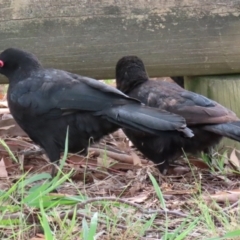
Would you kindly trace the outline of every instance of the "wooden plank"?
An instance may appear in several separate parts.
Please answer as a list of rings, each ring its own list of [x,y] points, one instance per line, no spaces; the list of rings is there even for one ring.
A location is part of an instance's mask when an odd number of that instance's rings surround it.
[[[239,118],[240,116],[240,75],[223,75],[221,76],[212,76],[190,77],[185,77],[184,82],[185,88],[194,92],[196,92],[216,101],[235,112]],[[240,149],[240,143],[232,140],[224,139],[220,145],[235,147]]]
[[[199,75],[229,73],[235,73],[240,71],[240,23],[239,19],[240,9],[240,0],[129,0],[116,1],[112,0],[102,0],[96,1],[88,0],[0,0],[0,50],[10,47],[18,47],[35,53],[46,66],[58,68],[100,79],[113,78],[115,65],[118,59],[124,55],[135,54],[141,57],[146,64],[150,76],[168,76]]]

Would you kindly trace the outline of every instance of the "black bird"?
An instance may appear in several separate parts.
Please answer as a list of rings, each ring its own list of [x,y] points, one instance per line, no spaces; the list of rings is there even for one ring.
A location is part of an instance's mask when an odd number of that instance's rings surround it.
[[[99,140],[104,136],[116,130],[120,127],[124,127],[128,129],[141,131],[158,135],[165,131],[178,130],[189,137],[194,136],[186,126],[185,119],[177,115],[143,106],[139,101],[131,98],[114,88],[101,83],[96,80],[56,69],[45,69],[33,54],[14,48],[8,48],[0,54],[0,73],[6,76],[9,80],[9,86],[7,96],[8,103],[11,113],[18,124],[29,136],[33,141],[44,149],[51,162],[57,162],[60,158],[60,154],[64,149],[67,128],[69,127],[69,144],[68,148],[70,152],[86,154],[90,142],[95,142]]]
[[[198,94],[186,90],[174,83],[162,81],[149,80],[143,61],[139,58],[135,56],[125,56],[119,60],[116,66],[116,76],[117,88],[129,96],[137,99],[149,106],[168,111],[180,115],[186,119],[187,125],[194,133],[194,137],[190,139],[181,137],[178,131],[165,132],[160,136],[154,136],[146,133],[141,135],[136,132],[129,129],[124,129],[125,134],[142,153],[156,164],[161,164],[158,168],[162,171],[168,166],[169,162],[174,160],[182,155],[182,148],[187,153],[195,154],[201,151],[208,153],[209,148],[213,147],[220,142],[223,136],[240,142],[240,119],[231,111],[218,103]]]

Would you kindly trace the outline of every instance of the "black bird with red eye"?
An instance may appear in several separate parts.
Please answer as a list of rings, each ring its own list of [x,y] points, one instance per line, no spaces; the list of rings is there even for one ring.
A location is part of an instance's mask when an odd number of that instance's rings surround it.
[[[44,149],[51,162],[55,162],[59,160],[60,154],[64,149],[65,140],[67,128],[69,127],[69,143],[68,147],[69,151],[74,153],[79,152],[86,155],[89,143],[98,141],[104,136],[116,130],[121,127],[128,129],[149,133],[155,135],[160,135],[165,131],[178,131],[190,138],[194,134],[187,128],[184,118],[174,114],[145,106],[135,99],[131,98],[114,88],[93,79],[56,69],[45,69],[33,54],[14,48],[4,50],[0,55],[0,73],[6,76],[9,80],[9,86],[7,94],[7,98],[10,111],[16,121],[19,125],[29,136],[33,141]]]

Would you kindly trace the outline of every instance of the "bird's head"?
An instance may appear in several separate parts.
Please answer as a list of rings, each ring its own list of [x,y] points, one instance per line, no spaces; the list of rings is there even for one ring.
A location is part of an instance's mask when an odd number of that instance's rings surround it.
[[[135,56],[124,56],[117,62],[116,69],[116,80],[117,88],[126,94],[130,92],[135,86],[148,80],[148,75],[147,73],[143,62],[139,57]]]
[[[36,69],[40,67],[41,65],[37,58],[32,54],[21,50],[16,48],[9,48],[5,50],[0,54],[0,74],[2,74],[6,76],[11,82],[11,78],[15,76],[23,77],[28,75],[31,71]]]

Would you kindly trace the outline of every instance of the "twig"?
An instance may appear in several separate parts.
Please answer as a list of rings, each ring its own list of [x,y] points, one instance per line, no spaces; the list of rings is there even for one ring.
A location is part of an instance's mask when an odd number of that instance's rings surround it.
[[[238,206],[239,204],[240,206],[240,200],[237,201],[231,205],[222,209],[224,212],[225,212],[232,209],[233,208]]]
[[[122,184],[115,176],[111,174],[106,171],[103,171],[96,168],[90,168],[90,170],[100,173],[106,175],[110,178],[114,179],[115,180],[120,184],[122,185]]]
[[[59,217],[59,218],[63,219],[67,217],[68,218],[72,218],[74,214],[74,210],[72,211],[68,211],[70,212],[60,214]],[[85,214],[81,213],[78,211],[77,210],[76,216],[79,217],[86,218],[90,220],[91,220],[91,217],[90,217]],[[111,223],[109,223],[119,228],[123,229],[127,229],[127,227],[123,225],[119,224]],[[102,224],[106,225],[106,221],[100,220],[99,218],[98,222]]]
[[[106,150],[95,148],[89,148],[90,151],[94,151],[96,155],[105,154],[111,158],[116,160],[120,162],[132,164],[134,163],[133,157],[125,154],[121,154]],[[141,162],[144,164],[146,164],[150,162],[147,160],[141,159]]]
[[[35,150],[24,150],[19,152],[19,154],[23,154],[25,157],[34,156],[38,156],[46,153],[45,152],[43,149],[37,149]]]
[[[92,151],[94,151],[95,155],[99,156],[101,154],[107,154],[107,156],[120,162],[132,164],[134,163],[133,158],[133,157],[123,153],[119,152],[121,151],[112,150],[114,149],[109,150],[107,149],[111,149],[107,147],[106,149],[94,147],[91,147],[87,150]],[[38,156],[46,153],[45,152],[43,149],[39,149],[35,150],[24,150],[19,153],[22,154],[26,157],[31,156]],[[141,159],[141,161],[144,165],[145,164],[149,163],[149,161],[144,159]]]
[[[89,167],[89,166],[91,167],[88,169],[95,171],[96,168],[100,166],[96,163],[92,163],[87,160],[87,157],[86,159],[80,162],[75,162],[71,160],[67,159],[66,162],[76,166]],[[101,166],[101,168],[106,170],[107,171],[111,171],[115,173],[121,173],[121,171],[114,169],[115,168]],[[90,168],[92,167],[93,167],[95,168]]]
[[[123,199],[112,197],[97,197],[95,198],[91,198],[81,203],[77,204],[77,208],[80,209],[84,207],[86,205],[90,203],[101,201],[106,201],[117,202],[121,203],[126,204],[135,208],[140,212],[144,214],[165,214],[169,214],[183,217],[187,217],[188,215],[185,214],[178,211],[164,210],[147,210],[143,209],[140,205],[133,203]],[[71,211],[67,213],[70,214],[72,214],[73,216],[74,210]]]
[[[6,220],[11,219],[11,220],[20,219],[26,218],[26,215],[23,213],[15,213],[11,214],[7,214],[3,216],[2,215],[2,220]]]
[[[94,148],[99,149],[106,150],[117,153],[122,154],[126,153],[120,150],[115,147],[105,144],[100,142],[100,143],[95,144],[91,146],[92,149],[96,149]]]

